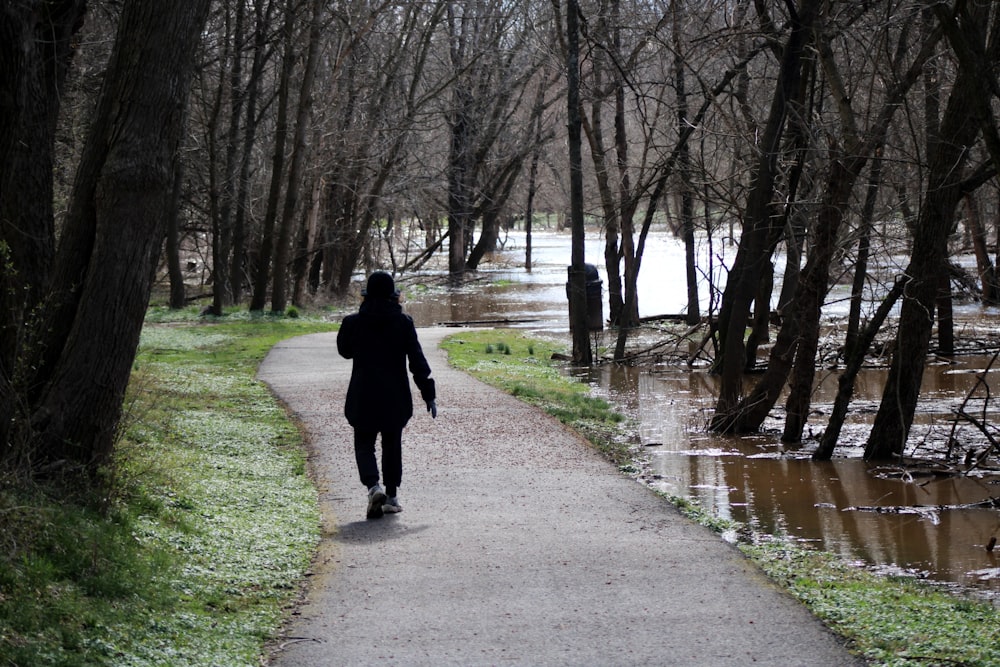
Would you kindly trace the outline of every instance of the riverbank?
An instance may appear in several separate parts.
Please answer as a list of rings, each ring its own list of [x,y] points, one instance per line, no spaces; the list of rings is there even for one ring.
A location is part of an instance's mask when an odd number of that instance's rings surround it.
[[[970,592],[933,584],[906,573],[877,573],[857,561],[809,547],[794,539],[753,532],[750,527],[724,518],[695,500],[663,493],[655,476],[650,473],[644,447],[635,445],[634,421],[601,419],[585,422],[583,432],[624,472],[661,493],[691,519],[715,531],[734,544],[776,582],[807,606],[815,615],[844,638],[873,665],[911,666],[933,664],[1000,665],[1000,612],[992,604]],[[586,386],[549,366],[547,370],[538,369],[545,364],[529,350],[547,343],[510,330],[458,333],[444,344],[453,362],[479,378],[510,393],[528,395],[532,403],[558,417],[567,402],[562,391],[543,389],[558,384],[554,372],[570,394]],[[601,410],[615,409],[605,402]],[[501,347],[512,354],[497,354]],[[541,377],[541,383],[527,380]],[[611,428],[616,421],[621,428]]]

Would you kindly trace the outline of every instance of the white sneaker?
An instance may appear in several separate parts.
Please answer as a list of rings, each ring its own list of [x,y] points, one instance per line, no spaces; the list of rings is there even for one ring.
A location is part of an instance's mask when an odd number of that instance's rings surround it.
[[[380,485],[376,484],[369,489],[368,494],[368,503],[366,517],[368,519],[376,519],[383,517],[383,506],[387,499],[387,497]]]
[[[387,498],[382,507],[384,514],[395,514],[403,511],[403,509],[399,502],[397,497],[393,497]]]

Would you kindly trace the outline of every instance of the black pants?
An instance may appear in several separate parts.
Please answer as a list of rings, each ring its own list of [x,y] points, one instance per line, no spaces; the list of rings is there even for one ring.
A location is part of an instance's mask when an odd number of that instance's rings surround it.
[[[368,488],[379,482],[379,469],[377,461],[375,444],[379,431],[354,428],[354,443],[356,460],[361,482]],[[382,472],[385,486],[389,489],[394,490],[400,485],[402,472],[401,441],[402,427],[385,429],[381,430],[382,460]]]

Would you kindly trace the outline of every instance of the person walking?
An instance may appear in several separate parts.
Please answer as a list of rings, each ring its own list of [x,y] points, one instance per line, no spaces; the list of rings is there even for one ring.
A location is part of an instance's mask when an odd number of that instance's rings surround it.
[[[392,276],[379,270],[369,276],[359,311],[344,318],[337,336],[338,352],[342,357],[353,360],[352,372],[346,397],[344,413],[354,432],[355,457],[361,481],[368,490],[367,519],[381,518],[384,513],[397,513],[403,511],[397,496],[402,476],[401,438],[403,429],[413,414],[413,403],[406,363],[432,418],[437,416],[435,381],[421,347],[412,318],[403,312]],[[383,489],[380,485],[379,468],[376,455],[376,438],[381,433]]]

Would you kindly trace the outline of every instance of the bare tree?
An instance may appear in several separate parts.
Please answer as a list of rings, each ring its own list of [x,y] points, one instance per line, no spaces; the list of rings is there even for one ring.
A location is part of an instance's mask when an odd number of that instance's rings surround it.
[[[296,113],[294,137],[282,215],[275,247],[273,263],[274,271],[272,293],[272,312],[283,313],[287,305],[288,273],[295,216],[298,212],[299,191],[308,149],[306,140],[308,133],[313,101],[313,85],[319,60],[323,22],[323,0],[312,0],[304,68],[299,90],[299,99]]]
[[[417,191],[426,186],[427,175],[410,175],[406,169],[411,155],[437,138],[431,104],[441,96],[449,81],[429,71],[447,2],[406,3],[400,13],[381,6],[369,14],[337,16],[342,25],[333,48],[337,56],[327,74],[330,106],[327,110],[330,137],[319,156],[324,184],[322,195],[319,234],[321,247],[312,266],[312,284],[326,283],[334,293],[345,293],[377,226],[382,207],[392,200],[396,189],[405,190],[407,186]],[[426,156],[412,159],[422,168],[430,169]]]
[[[174,172],[172,157],[179,145],[190,76],[209,4],[208,0],[192,0],[180,4],[148,3],[131,0],[124,3],[113,54],[78,171],[52,277],[54,300],[44,333],[44,356],[36,368],[35,381],[40,390],[23,396],[29,402],[13,421],[17,436],[6,433],[5,462],[28,459],[36,471],[67,467],[96,477],[113,453],[115,433],[150,293],[164,231]],[[27,114],[50,107],[45,104],[25,108]],[[30,30],[16,34],[20,39],[35,40]],[[119,104],[122,99],[142,100],[143,104]],[[53,87],[44,96],[59,92]]]
[[[955,82],[950,92],[938,130],[928,137],[927,169],[924,200],[914,229],[913,247],[906,273],[908,282],[903,295],[896,346],[882,398],[865,450],[867,460],[891,459],[902,454],[912,424],[929,346],[935,308],[940,286],[939,277],[947,272],[947,241],[952,229],[956,208],[964,196],[994,173],[969,169],[969,149],[985,126],[997,127],[987,111],[983,93],[985,80],[979,66],[961,53],[979,53],[979,63],[995,63],[1000,55],[1000,13],[991,4],[959,2],[952,7],[938,7],[935,12],[945,28],[950,43],[959,53]],[[975,122],[969,122],[970,109]]]
[[[726,432],[732,429],[739,414],[745,356],[744,336],[750,305],[754,301],[763,271],[782,228],[774,224],[775,217],[772,205],[775,184],[779,175],[779,159],[782,154],[781,144],[789,115],[801,113],[804,90],[801,79],[806,51],[813,38],[813,23],[818,17],[823,3],[818,0],[802,0],[798,7],[790,5],[792,28],[783,49],[781,64],[769,113],[758,148],[759,156],[753,171],[743,222],[744,227],[738,253],[729,274],[720,312],[719,325],[721,357],[716,361],[722,379],[712,429]]]
[[[834,256],[840,231],[854,186],[868,160],[883,146],[891,122],[904,96],[918,80],[940,37],[940,31],[928,35],[907,71],[893,77],[895,81],[877,111],[867,115],[875,120],[864,133],[857,126],[860,114],[854,110],[830,42],[832,26],[817,22],[817,49],[840,120],[843,146],[830,150],[828,171],[811,238],[808,261],[797,284],[794,297],[788,307],[765,373],[755,387],[737,408],[732,428],[736,432],[752,432],[759,428],[790,375],[791,387],[786,404],[784,442],[799,442],[809,410],[814,378],[822,306],[830,278],[830,266]],[[898,70],[910,46],[905,38],[909,30],[904,24],[893,61],[894,67]]]
[[[41,354],[35,328],[37,315],[32,314],[43,304],[55,254],[55,225],[53,203],[54,143],[66,76],[74,54],[74,37],[82,26],[86,1],[47,3],[41,1],[10,3],[0,10],[0,416],[0,445],[6,445],[0,459],[17,454],[10,439],[16,419],[23,419],[26,406],[18,404],[26,391],[33,396],[38,390],[38,380],[32,377],[33,359]]]
[[[449,149],[446,166],[448,231],[449,239],[449,272],[452,282],[459,282],[465,271],[475,270],[481,257],[496,246],[498,213],[504,207],[533,144],[534,136],[516,121],[527,91],[540,65],[539,60],[528,48],[538,42],[530,38],[544,23],[544,18],[530,8],[533,3],[490,0],[448,3],[447,22],[450,73],[449,100],[445,115]],[[479,248],[474,242],[475,224],[481,220],[483,225]]]
[[[275,250],[275,228],[277,224],[283,183],[285,179],[286,146],[290,130],[288,116],[288,106],[297,55],[295,46],[297,42],[295,0],[287,0],[284,10],[282,36],[283,56],[276,103],[275,138],[271,162],[270,183],[260,237],[258,261],[254,271],[253,290],[249,307],[251,311],[262,311],[266,303],[272,275],[272,260]]]

